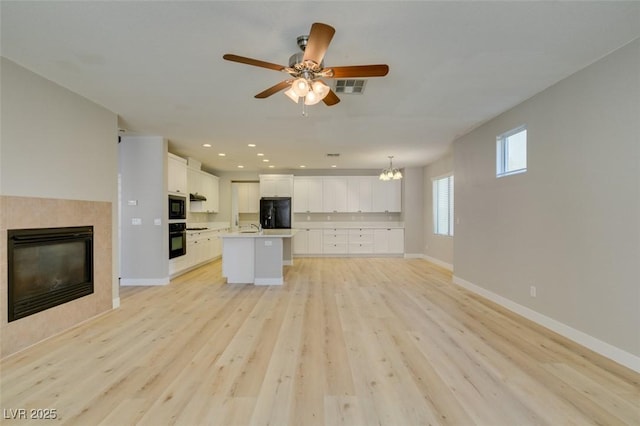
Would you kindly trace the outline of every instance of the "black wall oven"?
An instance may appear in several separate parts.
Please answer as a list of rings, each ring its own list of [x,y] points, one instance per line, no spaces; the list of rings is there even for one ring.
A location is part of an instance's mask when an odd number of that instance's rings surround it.
[[[172,195],[168,195],[168,202],[169,220],[186,220],[186,197],[182,196]]]
[[[181,256],[186,254],[186,223],[169,223],[169,259]]]

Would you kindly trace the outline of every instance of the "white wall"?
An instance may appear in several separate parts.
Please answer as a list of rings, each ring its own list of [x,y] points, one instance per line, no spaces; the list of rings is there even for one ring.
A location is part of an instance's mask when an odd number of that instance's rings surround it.
[[[424,187],[423,168],[405,168],[403,171],[403,180],[402,184],[403,190],[402,206],[403,210],[402,215],[405,227],[404,242],[406,256],[421,256],[424,252]]]
[[[74,200],[103,201],[112,202],[112,236],[117,236],[117,116],[112,112],[52,82],[41,77],[3,57],[1,61],[1,117],[0,156],[0,194],[4,195]],[[117,273],[118,248],[114,241],[112,260],[114,270],[113,298],[118,298]]]
[[[449,150],[446,154],[437,161],[424,167],[423,179],[424,195],[424,253],[427,259],[449,269],[453,269],[454,237],[434,234],[433,217],[433,179],[454,173],[453,172],[453,151]],[[454,189],[456,184],[454,176]],[[454,224],[454,236],[456,232]],[[456,208],[454,204],[454,213]]]
[[[168,256],[168,236],[167,159],[167,141],[160,136],[128,136],[122,138],[119,148],[119,162],[121,181],[121,285],[161,285],[169,283]],[[140,219],[141,225],[133,225],[132,219]]]
[[[455,229],[454,269],[456,277],[569,327],[602,352],[609,351],[623,358],[629,353],[636,364],[640,353],[640,290],[638,268],[640,253],[640,42],[636,40],[457,140],[454,145],[455,193],[455,216],[461,220]],[[498,179],[495,175],[496,136],[522,124],[528,126],[528,172]],[[537,298],[529,296],[531,285],[537,286]]]

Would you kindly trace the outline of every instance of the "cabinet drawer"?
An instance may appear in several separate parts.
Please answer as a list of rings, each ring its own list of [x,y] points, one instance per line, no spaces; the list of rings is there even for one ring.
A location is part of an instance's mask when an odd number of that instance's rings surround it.
[[[345,254],[348,252],[348,248],[346,243],[327,243],[326,240],[323,246],[323,253],[326,254]]]
[[[349,245],[349,253],[358,254],[367,254],[372,253],[374,252],[373,247],[373,243],[356,243],[350,242]]]
[[[348,235],[348,229],[343,229],[335,228],[333,229],[324,229],[323,231],[324,235]]]
[[[331,244],[342,243],[346,244],[348,241],[347,235],[338,235],[328,234],[330,235],[325,234],[324,236],[323,234],[323,239],[324,243]]]
[[[349,232],[349,243],[373,243],[374,237],[373,230],[368,230],[364,229],[362,230],[351,229]]]

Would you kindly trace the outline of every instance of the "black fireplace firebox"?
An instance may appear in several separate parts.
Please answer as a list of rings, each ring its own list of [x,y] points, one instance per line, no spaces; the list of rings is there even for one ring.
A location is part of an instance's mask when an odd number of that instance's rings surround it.
[[[94,293],[93,266],[93,226],[76,227],[8,230],[7,238],[8,244],[8,322],[13,321],[70,301]]]

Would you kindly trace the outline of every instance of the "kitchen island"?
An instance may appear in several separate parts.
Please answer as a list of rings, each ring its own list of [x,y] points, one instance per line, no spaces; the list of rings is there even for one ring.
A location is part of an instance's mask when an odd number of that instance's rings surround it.
[[[284,281],[283,266],[293,264],[291,241],[297,230],[293,229],[265,229],[260,231],[239,231],[227,233],[220,235],[222,242],[222,275],[227,278],[227,283],[252,283],[256,285],[282,285]]]

